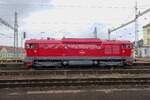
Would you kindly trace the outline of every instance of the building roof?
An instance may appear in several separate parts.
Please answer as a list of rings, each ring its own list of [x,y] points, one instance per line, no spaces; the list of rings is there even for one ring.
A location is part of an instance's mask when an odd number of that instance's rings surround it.
[[[14,47],[10,46],[0,46],[0,52],[2,50],[3,52],[4,49],[8,51],[6,52],[14,52]],[[20,52],[25,52],[25,49],[23,48],[19,48],[15,51]]]
[[[150,27],[150,23],[145,25],[142,27],[145,28]]]

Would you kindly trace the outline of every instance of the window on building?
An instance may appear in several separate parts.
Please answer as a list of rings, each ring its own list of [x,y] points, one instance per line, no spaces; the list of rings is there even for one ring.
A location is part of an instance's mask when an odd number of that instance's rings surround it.
[[[147,34],[150,34],[150,29],[148,28],[147,30]]]
[[[144,49],[144,53],[146,56],[147,52],[147,49]]]
[[[150,45],[150,39],[147,39],[147,45]]]

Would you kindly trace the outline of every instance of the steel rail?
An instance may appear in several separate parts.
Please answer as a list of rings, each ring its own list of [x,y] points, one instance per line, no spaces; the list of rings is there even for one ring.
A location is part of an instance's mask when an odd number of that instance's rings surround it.
[[[72,70],[74,69],[70,70],[0,70],[0,76],[21,76],[19,75],[24,76],[38,76],[47,75],[51,76],[49,75],[53,76],[56,75],[54,76],[60,75],[64,76],[71,75],[94,75],[109,74],[150,74],[150,68],[148,69],[78,69]]]
[[[150,78],[79,78],[75,79],[39,79],[23,80],[0,80],[0,88],[7,88],[11,87],[9,88],[18,87],[36,87],[51,86],[51,87],[54,86],[92,86],[92,85],[96,86],[100,86],[103,85],[101,86],[116,85],[134,85],[138,86],[136,85],[143,86],[150,86]]]

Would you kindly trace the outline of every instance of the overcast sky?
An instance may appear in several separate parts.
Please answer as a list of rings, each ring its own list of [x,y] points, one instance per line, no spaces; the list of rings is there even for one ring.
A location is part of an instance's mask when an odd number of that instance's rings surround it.
[[[27,38],[37,38],[46,37],[61,38],[65,36],[66,37],[93,37],[94,26],[95,27],[97,27],[98,31],[98,37],[101,38],[106,39],[108,36],[107,32],[108,28],[114,28],[133,19],[135,15],[135,10],[134,8],[135,4],[135,0],[0,0],[0,17],[7,21],[8,22],[12,25],[14,24],[14,11],[18,12],[18,16],[19,28],[20,35],[23,32],[27,32]],[[112,33],[112,39],[115,39],[134,40],[134,24],[131,24],[126,27]],[[1,39],[0,43],[3,45],[7,44],[12,45],[13,43],[13,31],[0,24],[1,28],[1,33],[8,34],[4,36],[0,35]],[[141,17],[139,19],[139,37],[141,40],[142,36],[142,26],[149,23],[150,21],[150,13],[148,13]],[[150,7],[150,1],[148,0],[137,0],[138,6],[138,10],[141,12]],[[3,39],[6,41],[1,40]]]

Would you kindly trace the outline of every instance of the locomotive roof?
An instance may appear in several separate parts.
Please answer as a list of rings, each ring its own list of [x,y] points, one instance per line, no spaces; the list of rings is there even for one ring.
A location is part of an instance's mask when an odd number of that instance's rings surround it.
[[[61,43],[61,40],[49,39],[50,40],[44,39],[29,39],[31,40],[26,40],[26,43]]]
[[[65,43],[100,43],[102,41],[100,39],[96,38],[65,38],[61,40]]]
[[[130,41],[122,40],[103,40],[103,42],[101,43],[106,44],[130,44],[131,42]]]
[[[132,43],[130,41],[120,40],[101,40],[97,38],[63,38],[62,40],[50,39],[34,39],[26,40],[26,43],[63,43],[61,42],[66,43],[95,43],[110,44],[121,44],[128,43],[126,44]]]

